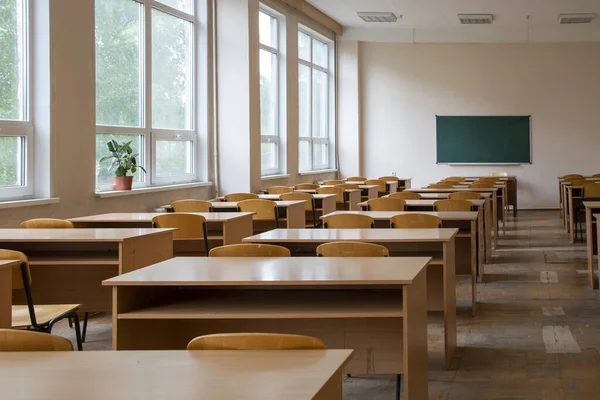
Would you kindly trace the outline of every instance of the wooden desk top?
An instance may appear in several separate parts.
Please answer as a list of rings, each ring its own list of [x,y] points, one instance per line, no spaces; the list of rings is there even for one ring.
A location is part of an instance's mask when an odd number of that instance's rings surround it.
[[[463,191],[486,192],[496,192],[500,189],[495,187],[493,188],[473,188],[457,187],[452,188],[420,188],[410,189],[404,190],[409,192],[426,193],[449,193]]]
[[[359,185],[359,189],[367,189],[376,188],[379,186],[377,185],[371,185],[357,184],[358,187]],[[320,185],[321,188],[325,188],[334,187],[337,185]],[[356,184],[351,182],[350,182],[347,184]],[[345,189],[348,190],[357,190],[355,189]]]
[[[244,258],[198,257],[178,257],[103,281],[103,286],[278,286],[352,285],[411,284],[420,271],[428,265],[431,257],[413,257],[391,258],[387,257],[369,258],[306,257]]]
[[[271,200],[275,201],[279,199],[281,195],[277,194],[262,194],[258,196],[261,199]],[[321,200],[327,198],[335,197],[337,195],[333,194],[315,194],[317,193],[313,194],[313,198],[317,200]]]
[[[434,204],[437,200],[435,199],[421,199],[419,200],[405,200],[407,206],[433,206]],[[486,200],[480,199],[475,199],[473,200],[466,200],[471,202],[472,204],[480,207],[484,205],[485,201]],[[366,207],[368,202],[369,201],[364,201],[357,204],[361,207]]]
[[[488,176],[476,176],[464,177],[466,181],[467,180],[475,180],[483,178],[496,178],[500,180],[504,180],[515,179],[518,177],[514,176],[510,176],[512,175],[506,176],[500,176],[494,177],[490,175],[486,175]]]
[[[81,217],[69,219],[72,222],[104,222],[108,223],[131,222],[151,222],[153,217],[164,214],[166,213],[107,213],[109,214],[104,214]],[[192,214],[204,216],[208,222],[224,222],[232,220],[255,214],[252,212],[225,212],[221,213],[217,212],[213,212],[209,213],[185,213],[188,214]]]
[[[584,201],[583,204],[586,208],[600,208],[600,201]]]
[[[239,202],[233,202],[217,201],[215,202],[211,202],[213,208],[235,208],[237,207]],[[289,208],[291,206],[296,204],[300,204],[305,205],[303,204],[307,201],[306,200],[284,201],[275,200],[277,207],[285,208]]]
[[[342,214],[366,215],[376,220],[388,220],[397,215],[408,214],[427,214],[436,216],[443,220],[467,220],[472,221],[477,220],[478,212],[446,212],[412,211],[399,212],[401,211],[336,211],[319,218],[323,219],[328,216]]]
[[[292,243],[303,242],[323,243],[334,241],[357,241],[381,243],[386,242],[441,242],[448,241],[458,233],[458,228],[422,229],[395,229],[382,228],[378,229],[275,229],[242,239],[243,243],[277,243],[288,242]]]
[[[130,351],[66,352],[25,352],[3,353],[0,359],[0,382],[4,399],[50,399],[73,400],[84,398],[90,400],[130,400],[134,399],[155,400],[173,399],[182,400],[210,399],[215,400],[254,400],[275,399],[298,400],[312,399],[331,377],[340,378],[334,374],[348,362],[353,350],[235,351]]]
[[[126,239],[142,236],[153,235],[168,231],[174,231],[177,229],[165,228],[160,229],[146,228],[121,228],[117,229],[107,228],[76,228],[72,229],[0,229],[0,242],[120,242]]]
[[[300,190],[296,190],[297,192],[301,192],[310,193],[314,195],[316,195],[316,190],[314,189],[302,189]],[[344,191],[348,193],[361,191],[361,189],[345,189]],[[335,187],[332,185],[323,185],[320,187]]]
[[[22,262],[19,260],[0,260],[0,269],[5,268],[7,268],[19,265]]]
[[[371,187],[376,187],[379,185],[365,185],[364,181],[345,181],[346,184],[355,184],[360,186]],[[386,184],[391,184],[398,183],[398,181],[386,181],[385,180]]]
[[[449,194],[455,192],[457,192],[453,190],[452,192],[438,193],[440,192],[424,192],[420,193],[422,197],[421,201],[422,200],[432,200],[447,199]],[[478,193],[485,199],[490,199],[492,194],[492,192],[484,192],[482,193]],[[385,197],[390,197],[390,195],[385,195],[387,196],[382,196]]]

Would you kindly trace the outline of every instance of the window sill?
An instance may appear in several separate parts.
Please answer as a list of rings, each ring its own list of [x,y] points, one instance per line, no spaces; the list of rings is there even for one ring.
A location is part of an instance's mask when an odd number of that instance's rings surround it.
[[[277,174],[275,175],[269,175],[261,176],[261,180],[271,180],[288,178],[291,176],[288,174]]]
[[[338,171],[335,169],[324,169],[326,170],[321,170],[309,171],[299,172],[300,177],[301,176],[308,175],[315,175],[329,173],[333,173]]]
[[[212,186],[213,182],[194,182],[190,183],[175,184],[171,185],[135,188],[131,190],[113,191],[108,191],[100,192],[96,193],[96,197],[101,198],[107,198],[134,195],[167,191],[187,189],[198,187],[208,187]]]
[[[16,200],[0,201],[0,209],[26,207],[43,205],[54,204],[59,203],[60,198],[46,198],[42,199],[28,199]]]

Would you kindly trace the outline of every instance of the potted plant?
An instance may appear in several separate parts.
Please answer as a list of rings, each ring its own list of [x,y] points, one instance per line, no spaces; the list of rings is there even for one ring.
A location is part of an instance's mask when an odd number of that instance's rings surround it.
[[[133,177],[138,168],[145,172],[147,171],[142,166],[138,166],[136,158],[139,154],[134,154],[131,145],[131,141],[126,143],[120,144],[115,140],[111,140],[106,143],[111,155],[100,159],[99,164],[110,160],[112,163],[110,169],[115,171],[115,190],[131,190],[132,187]],[[133,175],[126,175],[129,171]]]

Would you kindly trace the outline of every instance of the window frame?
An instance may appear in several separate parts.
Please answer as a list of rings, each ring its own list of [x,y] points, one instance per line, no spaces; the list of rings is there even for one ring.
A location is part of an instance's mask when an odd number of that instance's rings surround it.
[[[22,0],[20,5],[21,9],[23,24],[20,38],[22,38],[21,49],[23,56],[23,62],[21,74],[23,99],[21,112],[23,113],[21,120],[0,120],[0,137],[22,137],[24,141],[22,145],[19,162],[20,166],[19,174],[21,177],[22,185],[14,186],[1,186],[0,201],[33,197],[34,191],[34,128],[32,119],[31,100],[32,93],[31,82],[32,48],[31,44],[32,32],[31,24],[32,26],[31,0]]]
[[[199,8],[196,1],[193,2],[192,15],[167,5],[157,0],[121,0],[138,3],[140,7],[140,47],[139,51],[140,69],[140,115],[141,127],[133,127],[96,124],[96,134],[106,134],[141,135],[143,142],[143,152],[140,156],[139,164],[143,166],[147,172],[140,171],[142,182],[133,182],[132,188],[155,187],[181,183],[189,183],[198,181],[200,156],[199,149],[198,115],[197,104],[199,104],[197,83],[199,82],[198,49],[201,41],[198,37],[200,31]],[[154,9],[191,24],[190,47],[190,58],[191,62],[189,90],[191,98],[190,105],[190,129],[158,129],[152,127],[152,32],[152,13]],[[192,141],[192,173],[156,177],[156,142],[164,140],[179,140]],[[96,192],[114,191],[114,184],[98,185],[98,178],[96,173]]]
[[[334,59],[335,55],[335,43],[331,40],[304,26],[299,24],[298,27],[298,36],[301,33],[307,35],[310,39],[310,61],[307,61],[298,56],[298,68],[301,65],[310,68],[309,78],[310,82],[309,87],[309,95],[310,101],[309,114],[310,118],[308,126],[310,132],[310,136],[300,136],[300,131],[298,138],[299,142],[309,142],[309,163],[310,169],[300,169],[301,162],[298,162],[298,172],[302,173],[326,170],[330,170],[335,163],[335,153],[333,147],[334,142],[333,133],[335,130],[332,113],[335,109],[334,99],[335,83]],[[326,73],[328,78],[327,89],[327,137],[314,137],[314,122],[313,118],[314,104],[314,88],[313,76],[315,70]],[[328,51],[326,68],[314,63],[314,40],[321,42],[327,46]],[[314,150],[315,144],[327,144],[328,160],[327,164],[315,164]]]

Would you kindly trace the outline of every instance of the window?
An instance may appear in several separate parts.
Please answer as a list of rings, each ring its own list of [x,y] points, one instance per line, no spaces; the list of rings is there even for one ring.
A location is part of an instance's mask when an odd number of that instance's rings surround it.
[[[260,102],[261,152],[261,175],[272,175],[282,172],[280,166],[280,143],[280,101],[280,80],[279,75],[280,65],[279,26],[278,16],[261,8],[259,12],[259,44]]]
[[[30,120],[29,99],[29,68],[28,23],[29,17],[28,0],[2,0],[0,4],[0,199],[20,198],[33,195],[33,128]]]
[[[109,163],[99,164],[99,159],[109,154],[105,143],[112,139],[122,142],[130,142],[134,151],[139,154],[138,163],[146,168],[147,174],[138,169],[134,178],[134,186],[138,187],[192,181],[197,178],[197,137],[195,115],[195,40],[194,0],[96,0],[96,163],[97,190],[112,190],[114,175]]]
[[[301,29],[298,34],[298,50],[299,64],[298,68],[299,92],[299,172],[332,168],[333,148],[330,137],[332,131],[333,101],[333,73],[332,62],[333,56],[332,43],[314,34]]]

